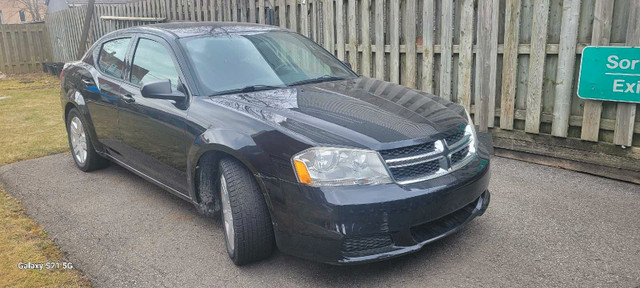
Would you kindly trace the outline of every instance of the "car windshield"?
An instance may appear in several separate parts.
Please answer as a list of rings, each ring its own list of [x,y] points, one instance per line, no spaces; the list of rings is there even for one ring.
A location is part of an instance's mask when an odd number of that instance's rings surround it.
[[[218,95],[232,93],[247,92],[335,80],[353,78],[358,77],[342,63],[315,43],[296,33],[281,31],[219,35],[181,39],[181,42],[194,68],[198,82],[204,95]]]

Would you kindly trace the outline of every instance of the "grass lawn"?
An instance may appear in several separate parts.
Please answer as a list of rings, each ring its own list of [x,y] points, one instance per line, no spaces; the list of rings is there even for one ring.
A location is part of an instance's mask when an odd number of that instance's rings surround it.
[[[0,80],[0,166],[17,161],[39,157],[68,150],[67,141],[59,98],[59,81],[57,77],[39,73],[11,76]],[[67,262],[63,254],[46,235],[46,231],[37,223],[26,215],[24,208],[17,199],[7,194],[0,184],[0,287],[88,287],[91,283],[77,270],[52,269],[34,270],[18,270],[18,262],[45,263],[49,262],[60,263]]]

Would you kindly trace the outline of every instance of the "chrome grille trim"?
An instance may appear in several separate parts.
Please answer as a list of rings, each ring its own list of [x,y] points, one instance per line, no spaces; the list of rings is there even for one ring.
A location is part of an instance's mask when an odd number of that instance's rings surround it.
[[[442,152],[435,149],[432,151],[424,154],[413,156],[408,157],[394,158],[385,161],[388,165],[389,164],[400,162],[405,162],[417,160],[422,159],[432,158],[434,156],[441,154]]]
[[[447,142],[447,146],[451,149],[455,149],[462,145],[466,144],[469,142],[470,138],[471,135],[465,135],[462,139],[455,143],[451,144],[448,144]]]
[[[462,137],[458,136],[454,138],[460,139],[454,143],[449,144],[446,139],[457,135],[454,133],[460,133],[460,128],[456,128],[456,131],[447,136],[433,142],[433,149],[425,153],[408,157],[390,158],[382,157],[389,173],[394,182],[400,184],[410,184],[425,181],[446,175],[467,165],[475,159],[477,153],[472,153],[470,147],[472,134],[465,132]],[[398,178],[407,178],[406,171],[396,170],[395,173],[403,173],[403,176],[395,175],[393,169],[396,169],[425,164],[434,161],[438,161],[439,169],[427,175],[418,175],[414,178],[403,180]],[[452,156],[456,153],[465,149],[469,149],[466,154],[461,160],[458,154],[455,158],[456,163],[453,163]],[[408,147],[401,147],[400,149],[405,149]],[[423,145],[428,143],[418,144]]]
[[[441,155],[437,155],[439,156],[432,158],[428,158],[418,161],[408,163],[404,164],[400,164],[392,165],[387,162],[387,164],[388,168],[392,169],[393,168],[398,168],[416,165],[433,161],[439,160],[445,157]]]

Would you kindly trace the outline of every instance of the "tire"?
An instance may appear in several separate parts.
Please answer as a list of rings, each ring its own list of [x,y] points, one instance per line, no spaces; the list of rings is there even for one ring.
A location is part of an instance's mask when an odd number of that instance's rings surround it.
[[[222,207],[221,212],[228,255],[235,264],[239,266],[267,258],[272,252],[274,245],[274,239],[273,228],[269,212],[263,196],[255,180],[249,171],[240,163],[236,160],[228,158],[220,160],[218,177],[220,196]]]
[[[67,130],[69,146],[73,160],[77,167],[84,172],[88,172],[104,168],[108,166],[110,162],[109,160],[99,155],[95,150],[93,145],[84,119],[75,107],[68,112],[66,126]]]

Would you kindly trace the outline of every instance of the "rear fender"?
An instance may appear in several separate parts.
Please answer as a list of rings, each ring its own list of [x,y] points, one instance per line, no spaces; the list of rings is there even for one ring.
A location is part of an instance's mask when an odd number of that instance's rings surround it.
[[[89,133],[91,141],[93,145],[97,152],[102,153],[104,152],[104,148],[102,144],[97,141],[97,137],[91,117],[87,106],[85,100],[85,98],[82,93],[75,89],[69,89],[63,101],[65,102],[64,119],[66,126],[69,111],[73,108],[77,109],[80,113],[83,118],[82,120],[86,125],[87,132]]]

